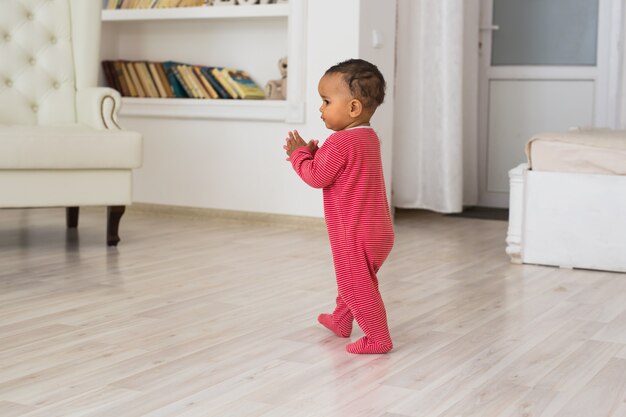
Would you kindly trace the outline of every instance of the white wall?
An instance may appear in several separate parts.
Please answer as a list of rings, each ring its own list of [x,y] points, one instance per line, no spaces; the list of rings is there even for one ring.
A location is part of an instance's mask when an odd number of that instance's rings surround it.
[[[387,85],[386,95],[384,104],[379,108],[373,118],[372,123],[381,140],[384,169],[388,199],[391,204],[392,155],[394,131],[395,72],[396,34],[396,1],[385,1],[370,0],[362,2],[360,18],[360,30],[359,57],[376,64],[385,78]],[[376,37],[378,41],[375,45]]]
[[[240,121],[159,119],[121,117],[121,123],[126,128],[144,133],[144,166],[135,172],[134,198],[136,202],[157,204],[318,217],[323,216],[321,191],[309,188],[295,174],[285,157],[282,147],[288,130],[297,128],[304,138],[324,139],[330,134],[319,118],[320,99],[317,90],[318,81],[328,67],[347,58],[362,57],[376,60],[388,81],[391,92],[393,83],[393,42],[395,30],[395,7],[382,7],[376,0],[309,0],[307,12],[307,46],[305,123],[289,125],[285,123]],[[388,99],[373,122],[384,142],[384,156],[387,172],[391,170],[392,99]],[[374,51],[365,46],[364,36],[370,37],[372,27],[379,17],[387,42],[384,49]],[[149,57],[153,59],[185,59],[185,48],[201,48],[203,44],[197,39],[187,44],[181,43],[180,57]],[[132,48],[155,48],[143,44],[138,36]],[[109,52],[112,47],[105,38],[103,53]]]

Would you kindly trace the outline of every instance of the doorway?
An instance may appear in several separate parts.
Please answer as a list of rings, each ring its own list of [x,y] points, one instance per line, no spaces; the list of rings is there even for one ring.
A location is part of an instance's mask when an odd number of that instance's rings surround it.
[[[524,145],[532,135],[547,131],[562,131],[577,127],[616,127],[617,96],[611,92],[617,90],[618,56],[619,35],[621,27],[621,0],[481,0],[481,24],[480,43],[478,147],[479,206],[508,208],[508,171],[526,160]]]

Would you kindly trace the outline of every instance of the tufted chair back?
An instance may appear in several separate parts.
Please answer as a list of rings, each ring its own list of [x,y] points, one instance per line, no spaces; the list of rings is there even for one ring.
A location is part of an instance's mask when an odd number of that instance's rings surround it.
[[[37,125],[42,126],[72,124],[77,121],[76,90],[97,85],[101,19],[101,0],[0,0],[0,125]]]

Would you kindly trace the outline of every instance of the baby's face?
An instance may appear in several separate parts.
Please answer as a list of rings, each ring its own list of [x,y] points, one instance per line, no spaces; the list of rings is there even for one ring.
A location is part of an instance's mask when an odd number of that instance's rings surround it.
[[[325,122],[326,127],[334,131],[339,131],[349,126],[354,120],[351,114],[351,102],[354,98],[343,78],[343,75],[339,73],[331,73],[323,76],[319,82],[318,89],[322,102],[320,109],[321,115],[321,119]]]

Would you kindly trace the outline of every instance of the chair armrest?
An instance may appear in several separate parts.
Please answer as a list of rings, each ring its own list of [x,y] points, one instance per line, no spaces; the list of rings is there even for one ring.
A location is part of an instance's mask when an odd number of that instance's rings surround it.
[[[117,116],[121,106],[121,96],[119,92],[111,88],[105,87],[89,87],[77,91],[76,99],[77,115],[78,122],[100,130],[112,129],[117,130],[121,129],[117,121]]]

